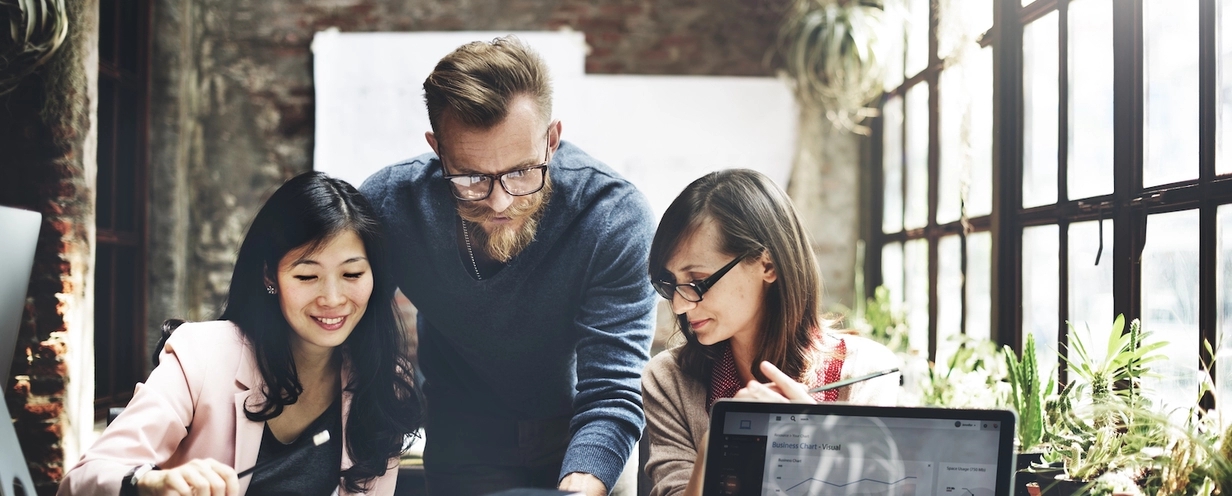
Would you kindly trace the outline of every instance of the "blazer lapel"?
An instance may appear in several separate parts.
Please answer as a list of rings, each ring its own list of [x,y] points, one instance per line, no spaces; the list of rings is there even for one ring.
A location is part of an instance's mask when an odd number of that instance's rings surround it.
[[[264,430],[264,423],[251,421],[246,417],[245,408],[251,399],[252,404],[257,404],[260,400],[260,393],[263,383],[252,359],[252,349],[246,345],[241,355],[235,377],[239,391],[234,395],[235,415],[235,457],[233,467],[237,472],[248,469],[256,463]],[[246,477],[240,480],[240,494],[245,493],[252,477]]]

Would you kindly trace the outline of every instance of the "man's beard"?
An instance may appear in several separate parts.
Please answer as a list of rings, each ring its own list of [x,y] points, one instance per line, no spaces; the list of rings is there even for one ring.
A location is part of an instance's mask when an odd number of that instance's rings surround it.
[[[513,203],[503,212],[498,214],[479,202],[459,202],[458,211],[464,222],[469,222],[474,228],[469,231],[477,248],[481,248],[493,259],[505,264],[534,241],[540,219],[550,198],[552,189],[550,181],[545,181],[545,185],[539,192],[526,196],[516,197]],[[510,218],[510,223],[519,225],[506,226],[496,225],[490,233],[482,227],[484,222],[501,216]]]

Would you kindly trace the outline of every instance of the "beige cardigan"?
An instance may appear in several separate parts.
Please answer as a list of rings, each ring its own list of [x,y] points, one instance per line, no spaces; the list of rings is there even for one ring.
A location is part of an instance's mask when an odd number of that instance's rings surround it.
[[[642,391],[647,424],[647,436],[650,454],[644,468],[652,483],[651,496],[681,495],[686,487],[697,456],[697,449],[708,432],[709,414],[706,407],[709,385],[685,376],[676,363],[679,346],[656,355],[647,366],[642,379]],[[900,359],[884,345],[859,336],[834,334],[845,341],[847,353],[840,373],[842,380],[900,365]],[[896,405],[899,386],[899,374],[890,374],[839,389],[839,401],[862,404],[881,405]]]

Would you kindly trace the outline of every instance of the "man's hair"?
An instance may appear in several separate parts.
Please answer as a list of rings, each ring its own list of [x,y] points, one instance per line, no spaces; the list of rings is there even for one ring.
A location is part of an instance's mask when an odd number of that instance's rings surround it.
[[[545,121],[550,118],[552,109],[552,92],[548,68],[539,55],[515,36],[510,35],[487,42],[473,42],[462,46],[440,60],[433,71],[424,82],[424,96],[433,132],[439,134],[441,120],[447,111],[463,124],[486,129],[503,121],[509,111],[510,102],[516,97],[526,95],[534,98]]]
[[[816,333],[829,331],[830,324],[820,313],[822,283],[817,262],[809,238],[788,195],[764,174],[749,169],[729,169],[710,173],[689,184],[665,211],[651,245],[648,267],[651,280],[674,280],[665,266],[682,242],[698,230],[707,218],[716,221],[720,231],[719,249],[726,255],[734,257],[744,254],[767,254],[775,267],[777,279],[768,289],[751,373],[761,382],[768,382],[757,365],[762,361],[769,361],[791,377],[807,382],[804,373],[810,369]],[[703,381],[709,381],[712,366],[720,358],[718,348],[700,344],[689,326],[687,314],[677,318],[679,328],[687,341],[678,355],[678,362],[686,374]]]

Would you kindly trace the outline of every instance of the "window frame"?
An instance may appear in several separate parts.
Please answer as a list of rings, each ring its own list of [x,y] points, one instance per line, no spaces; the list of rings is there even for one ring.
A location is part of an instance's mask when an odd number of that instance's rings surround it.
[[[136,382],[144,380],[149,366],[146,350],[147,271],[146,266],[148,231],[147,213],[148,195],[150,69],[152,0],[110,0],[99,3],[99,22],[111,21],[111,27],[100,26],[98,72],[99,84],[99,108],[109,104],[113,110],[107,123],[102,114],[96,117],[99,141],[96,193],[96,252],[93,275],[95,287],[94,344],[95,382],[94,409],[96,421],[106,419],[109,408],[127,404],[134,391]],[[132,159],[129,174],[118,174],[121,146],[131,147]],[[121,226],[119,204],[124,201],[132,201],[132,226]],[[118,297],[121,272],[132,281],[130,296]],[[135,95],[135,108],[125,108],[120,104],[124,90]],[[131,143],[121,143],[122,125],[132,125]],[[131,314],[131,326],[122,329],[116,316],[121,313]],[[133,265],[125,268],[119,261],[121,252],[132,257]],[[125,8],[131,9],[132,19],[124,19]],[[105,337],[104,346],[99,346],[99,337]],[[100,255],[105,252],[112,255],[105,260]],[[124,119],[132,119],[131,124],[123,124]],[[100,368],[106,369],[106,375],[98,373]],[[125,36],[135,38],[126,44]],[[126,298],[132,305],[121,304]]]
[[[881,248],[889,243],[925,238],[929,240],[929,359],[936,358],[937,330],[937,243],[942,235],[962,234],[962,270],[967,273],[966,233],[988,230],[992,233],[991,339],[1020,351],[1023,338],[1023,228],[1057,224],[1059,281],[1056,322],[1058,343],[1064,350],[1069,342],[1066,322],[1069,311],[1069,227],[1071,223],[1106,219],[1114,222],[1112,251],[1104,253],[1102,263],[1113,263],[1113,307],[1128,320],[1142,316],[1140,257],[1146,242],[1146,221],[1151,214],[1197,209],[1199,217],[1198,346],[1203,368],[1213,359],[1201,342],[1205,340],[1215,346],[1218,338],[1217,235],[1217,207],[1232,203],[1232,174],[1216,175],[1218,65],[1216,0],[1199,0],[1199,178],[1143,188],[1145,94],[1143,0],[1113,1],[1113,194],[1075,200],[1068,199],[1069,65],[1068,17],[1070,0],[1039,0],[1022,7],[1020,0],[997,0],[993,5],[993,26],[979,41],[993,48],[993,214],[969,219],[969,223],[936,224],[939,157],[937,93],[941,62],[937,57],[937,3],[930,5],[930,64],[920,75],[907,75],[902,85],[887,93],[881,104],[922,79],[929,82],[929,219],[926,228],[883,233],[884,197],[882,118],[876,120],[865,177],[869,184],[868,217],[863,231],[870,243],[865,258],[866,298],[882,283]],[[1023,26],[1054,11],[1058,12],[1058,82],[1057,203],[1022,209],[1024,133]],[[962,333],[967,331],[966,283],[964,279]],[[1059,380],[1067,380],[1064,360],[1060,360]]]

